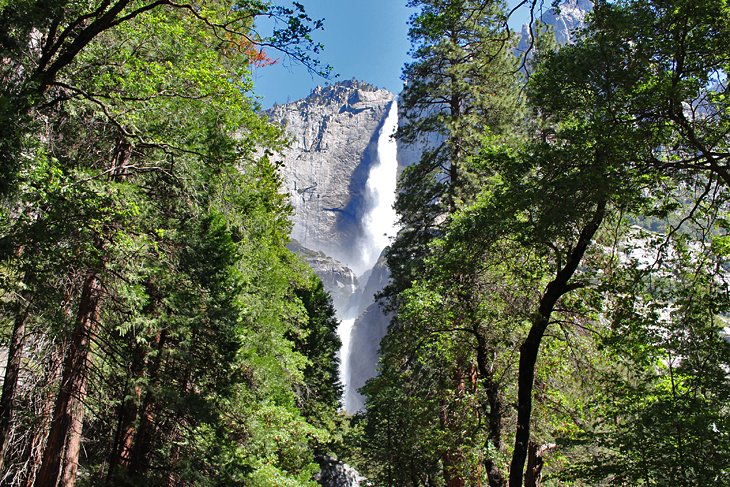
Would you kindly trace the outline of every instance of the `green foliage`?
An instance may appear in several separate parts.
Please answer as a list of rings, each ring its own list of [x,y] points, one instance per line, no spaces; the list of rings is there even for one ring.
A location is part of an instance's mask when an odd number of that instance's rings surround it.
[[[313,278],[309,287],[298,290],[297,295],[305,307],[308,323],[301,328],[305,336],[294,337],[295,349],[308,358],[309,362],[304,370],[306,388],[300,392],[301,408],[305,416],[316,422],[334,421],[332,415],[339,406],[343,388],[339,382],[339,359],[337,358],[341,345],[337,332],[339,322],[336,318],[331,298],[326,292],[319,278]]]
[[[686,247],[680,239],[659,243],[652,248],[663,255],[662,267],[646,269],[638,273],[642,281],[637,285],[637,272],[629,266],[615,274],[615,293],[606,312],[610,327],[601,340],[602,353],[613,366],[604,370],[598,379],[604,387],[594,401],[594,422],[573,437],[580,455],[566,470],[565,477],[616,485],[727,485],[729,481],[727,455],[729,449],[727,404],[730,385],[727,374],[730,350],[724,330],[727,322],[719,316],[728,312],[727,283],[722,259],[718,260],[706,247]]]
[[[35,421],[18,414],[11,430],[17,449],[5,452],[3,476],[32,483],[35,472],[24,467],[40,463],[59,388],[62,357],[80,353],[77,346],[64,346],[81,332],[91,336],[86,368],[78,372],[89,385],[71,392],[84,402],[84,445],[79,462],[79,485],[309,485],[316,468],[314,450],[329,443],[337,407],[336,322],[327,296],[302,263],[287,248],[291,210],[280,190],[281,180],[265,152],[284,144],[281,130],[265,121],[251,96],[250,64],[263,60],[254,46],[268,44],[315,66],[307,49],[319,50],[308,34],[322,23],[311,21],[300,4],[287,8],[254,1],[231,5],[213,0],[193,7],[136,1],[109,3],[23,1],[0,5],[2,69],[0,153],[4,170],[0,190],[4,196],[0,236],[3,288],[3,330],[26,315],[27,336],[19,353],[29,365],[18,384],[30,384],[10,400],[35,412]],[[98,275],[103,291],[91,326],[76,318],[87,304],[81,292],[88,275]],[[263,15],[276,18],[286,24],[266,40],[252,30],[254,18]],[[75,463],[48,448],[45,456]]]
[[[411,145],[423,151],[418,162],[407,167],[400,178],[396,206],[403,228],[389,250],[388,264],[393,275],[392,290],[396,290],[422,273],[419,264],[427,253],[428,242],[443,231],[441,225],[460,204],[470,202],[484,181],[484,174],[472,169],[469,160],[478,152],[482,137],[493,133],[503,139],[516,139],[520,136],[514,122],[521,112],[516,60],[512,54],[513,41],[505,30],[504,6],[501,2],[489,3],[462,0],[445,2],[417,0],[408,4],[420,10],[411,18],[409,34],[414,61],[405,66],[403,76],[407,83],[402,94],[399,108],[401,120],[397,135],[400,145]]]
[[[528,99],[532,117],[501,117],[502,88],[512,83],[498,60],[490,65],[469,49],[499,30],[499,6],[493,4],[476,14],[470,2],[412,2],[420,9],[411,22],[414,62],[404,70],[410,84],[404,94],[405,124],[399,134],[404,144],[430,139],[430,150],[402,175],[398,207],[404,227],[388,254],[393,277],[387,296],[395,316],[382,348],[381,375],[368,384],[368,427],[375,478],[400,485],[466,481],[471,457],[487,469],[490,485],[504,485],[498,474],[510,452],[489,427],[470,435],[475,418],[500,427],[513,424],[511,407],[498,418],[489,417],[517,394],[518,424],[510,483],[521,486],[525,460],[533,462],[527,474],[610,485],[725,484],[727,344],[721,334],[724,291],[727,173],[727,5],[723,2],[628,1],[598,4],[588,26],[575,43],[553,51],[543,42],[529,67]],[[665,233],[634,238],[625,222],[638,222]],[[660,240],[660,257],[638,259],[652,240]],[[425,477],[406,467],[411,458],[419,458]],[[494,86],[497,96],[487,102],[479,93]],[[399,430],[407,430],[394,448],[386,447]],[[621,246],[635,246],[629,257],[618,258]],[[566,448],[565,438],[583,441],[581,448]],[[702,465],[699,452],[718,451]],[[475,368],[480,372],[473,382],[463,379]],[[480,110],[494,102],[491,112]]]

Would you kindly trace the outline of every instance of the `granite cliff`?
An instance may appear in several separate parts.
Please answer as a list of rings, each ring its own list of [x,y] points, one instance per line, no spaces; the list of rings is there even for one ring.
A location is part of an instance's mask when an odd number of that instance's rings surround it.
[[[342,324],[338,332],[343,344],[341,355],[341,379],[345,387],[343,406],[349,413],[363,408],[363,399],[356,390],[375,374],[378,346],[387,326],[387,319],[381,314],[373,314],[373,296],[388,282],[387,270],[382,263],[376,265],[384,248],[395,232],[395,214],[392,209],[398,166],[395,141],[391,137],[397,125],[397,104],[393,93],[355,80],[317,88],[305,99],[272,108],[269,112],[270,119],[283,125],[292,142],[291,147],[278,156],[282,164],[281,172],[294,209],[292,249],[303,257],[319,276],[332,297]]]
[[[281,155],[283,163],[282,173],[295,210],[293,236],[304,248],[322,252],[350,266],[356,274],[362,274],[373,264],[364,260],[361,247],[364,235],[363,218],[372,205],[367,198],[367,181],[370,170],[378,160],[379,131],[395,98],[389,91],[355,80],[317,88],[305,99],[274,107],[268,112],[271,120],[284,125],[293,145]]]
[[[558,5],[543,12],[536,12],[537,18],[543,23],[551,28],[559,45],[564,45],[569,43],[573,40],[576,33],[579,30],[585,25],[586,18],[593,8],[593,0],[566,0]],[[524,55],[531,47],[530,41],[532,33],[528,25],[523,25],[516,53],[518,55]]]

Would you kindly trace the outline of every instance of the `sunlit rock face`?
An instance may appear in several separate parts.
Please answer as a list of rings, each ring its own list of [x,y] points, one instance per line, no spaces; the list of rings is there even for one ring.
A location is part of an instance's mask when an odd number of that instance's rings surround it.
[[[391,92],[357,81],[348,81],[325,87],[318,87],[305,99],[274,107],[269,112],[271,120],[284,125],[293,142],[292,146],[282,154],[283,166],[282,173],[295,210],[293,236],[305,248],[323,252],[352,268],[357,275],[367,271],[367,263],[363,262],[359,246],[364,233],[363,218],[367,211],[367,181],[372,166],[377,163],[379,132],[395,97]]]
[[[294,209],[292,250],[302,255],[323,281],[325,287],[332,296],[341,323],[338,333],[342,342],[340,378],[344,386],[343,408],[352,414],[363,407],[363,400],[357,390],[366,380],[375,375],[379,343],[387,328],[388,320],[381,314],[372,314],[373,297],[387,282],[387,273],[382,262],[376,265],[384,249],[396,232],[396,215],[393,207],[398,169],[398,148],[392,136],[398,124],[397,101],[392,93],[358,81],[349,81],[326,87],[318,87],[305,99],[272,108],[268,113],[272,121],[282,124],[293,143],[291,147],[274,158],[282,163],[281,172]]]
[[[552,26],[558,44],[562,45],[567,43],[573,38],[575,31],[585,25],[586,16],[593,10],[593,2],[590,0],[568,0],[559,4],[557,10],[552,8],[543,14],[541,20],[546,24]]]
[[[566,0],[558,5],[558,8],[550,8],[540,15],[539,18],[543,23],[551,27],[555,35],[556,40],[559,45],[568,44],[573,40],[577,31],[585,25],[586,17],[593,9],[593,2],[590,0]],[[524,54],[530,47],[531,34],[528,25],[523,25],[519,43],[516,51],[518,55]]]

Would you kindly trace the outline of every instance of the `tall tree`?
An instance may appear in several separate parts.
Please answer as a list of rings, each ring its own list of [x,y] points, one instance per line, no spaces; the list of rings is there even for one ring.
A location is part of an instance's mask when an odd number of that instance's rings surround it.
[[[471,281],[480,281],[483,276],[458,272],[464,287],[451,293],[445,289],[444,278],[456,266],[433,258],[433,241],[445,232],[451,215],[463,204],[472,200],[486,176],[472,170],[471,163],[485,135],[506,139],[514,135],[514,116],[519,110],[517,61],[512,54],[514,42],[505,28],[504,3],[487,1],[418,1],[409,3],[419,11],[411,18],[409,34],[414,61],[404,68],[405,87],[400,105],[402,123],[396,135],[400,143],[412,147],[420,158],[405,170],[399,182],[399,193],[396,205],[403,227],[386,254],[393,278],[386,292],[388,304],[396,313],[383,349],[382,377],[369,387],[368,414],[376,423],[369,424],[371,434],[394,441],[392,433],[377,431],[383,414],[387,414],[387,429],[394,424],[410,424],[415,432],[396,448],[403,456],[424,450],[419,456],[432,469],[441,469],[441,475],[449,485],[460,485],[468,478],[481,483],[483,457],[473,452],[484,447],[483,430],[460,439],[461,430],[479,430],[474,418],[481,417],[479,410],[490,411],[481,386],[490,380],[478,376],[490,368],[483,360],[481,372],[476,365],[476,355],[487,356],[487,343],[481,339],[482,317],[473,310],[475,301],[465,291]],[[435,472],[402,471],[394,466],[401,463],[400,456],[391,452],[381,458],[387,462],[393,481],[418,483]],[[408,401],[410,413],[390,410],[388,398],[377,396],[393,393],[397,387],[409,388],[416,397]],[[426,302],[435,302],[431,293],[438,295],[447,303],[441,315],[421,305],[425,296],[432,296]],[[424,419],[430,409],[442,411],[437,417]],[[491,405],[498,406],[496,388],[492,388]],[[415,414],[418,419],[398,418],[401,414]],[[493,418],[499,417],[498,407],[493,409]],[[500,475],[489,465],[493,477]],[[441,434],[444,441],[434,441]],[[465,340],[471,346],[462,348]],[[416,339],[423,334],[429,338]]]
[[[415,60],[404,67],[403,76],[406,83],[399,108],[402,122],[396,134],[400,144],[413,147],[420,159],[405,169],[399,181],[399,193],[396,206],[403,228],[389,251],[389,266],[393,275],[393,284],[396,288],[404,286],[419,272],[414,255],[423,256],[428,241],[438,234],[444,216],[453,212],[462,201],[468,201],[480,183],[469,171],[467,162],[477,151],[484,134],[513,135],[515,115],[519,112],[517,65],[512,52],[514,41],[504,29],[504,4],[500,2],[463,0],[448,1],[414,0],[408,6],[419,9],[410,22],[411,54]],[[414,269],[408,269],[408,262],[413,262]]]
[[[16,122],[2,125],[3,194],[7,196],[3,214],[3,252],[10,280],[21,275],[21,306],[9,306],[18,336],[28,314],[44,317],[37,333],[68,342],[61,378],[40,385],[58,391],[49,426],[30,431],[32,437],[48,438],[31,449],[43,449],[40,470],[23,473],[25,485],[74,485],[80,467],[87,477],[119,482],[131,479],[169,485],[242,478],[255,462],[242,460],[230,414],[246,400],[247,368],[260,369],[277,355],[281,363],[268,369],[279,384],[259,394],[277,403],[292,421],[302,442],[288,455],[265,457],[260,463],[284,478],[289,474],[306,476],[313,464],[311,451],[302,447],[313,436],[326,434],[305,422],[296,407],[294,389],[302,389],[304,359],[287,337],[299,334],[304,312],[293,292],[302,278],[301,267],[286,249],[288,208],[273,166],[265,157],[254,157],[254,150],[280,144],[280,132],[256,113],[256,104],[244,94],[251,90],[248,67],[262,58],[256,47],[267,44],[308,60],[301,47],[317,49],[307,35],[314,26],[298,3],[292,9],[247,1],[233,9],[222,1],[194,6],[172,2],[52,3],[51,8],[32,1],[0,5],[3,15],[3,116]],[[252,32],[253,19],[263,15],[285,19],[285,27],[266,40]],[[256,341],[257,336],[262,357],[247,364],[240,356]],[[266,333],[255,323],[268,313],[251,313],[256,305],[275,315]],[[224,463],[226,454],[238,457],[234,468],[218,473],[209,466]],[[85,458],[80,449],[84,427],[95,433]],[[15,345],[11,365],[24,355],[35,361],[34,352]],[[2,403],[17,409],[10,379]],[[65,319],[48,323],[53,308],[64,309]]]

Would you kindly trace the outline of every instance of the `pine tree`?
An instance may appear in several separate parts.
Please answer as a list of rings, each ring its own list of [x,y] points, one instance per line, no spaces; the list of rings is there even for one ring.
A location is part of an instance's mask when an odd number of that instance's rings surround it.
[[[399,182],[397,207],[403,228],[386,254],[393,278],[385,293],[389,305],[396,313],[382,352],[382,375],[369,386],[368,411],[370,434],[394,439],[378,427],[384,414],[388,424],[415,430],[407,440],[379,458],[390,466],[381,475],[394,475],[389,481],[417,483],[425,478],[416,471],[396,468],[410,456],[418,455],[426,476],[434,479],[439,469],[447,485],[461,485],[466,479],[480,483],[486,469],[494,483],[501,479],[494,452],[501,449],[501,401],[496,383],[486,359],[490,346],[484,336],[484,317],[473,308],[478,299],[465,291],[474,283],[484,284],[484,275],[440,259],[444,256],[437,250],[436,239],[446,233],[452,215],[472,200],[489,176],[472,164],[484,140],[519,140],[515,119],[520,111],[517,61],[512,54],[513,42],[505,27],[504,5],[498,2],[446,1],[419,1],[409,4],[420,9],[410,22],[413,62],[404,68],[405,87],[400,106],[403,123],[397,132],[398,141],[422,151],[420,160],[405,170]],[[398,386],[412,391],[406,412],[391,411],[389,399],[379,395],[394,393]],[[491,415],[491,441],[477,424],[482,415]],[[443,301],[444,305],[438,312],[422,304]],[[452,292],[444,282],[455,280],[463,284]],[[479,452],[490,442],[492,450],[485,457]],[[427,419],[428,410],[441,410],[439,416]],[[458,432],[479,431],[465,438]],[[414,419],[400,418],[400,414],[415,415]],[[431,351],[422,356],[422,349]]]
[[[477,153],[483,137],[491,135],[506,137],[515,135],[515,119],[519,114],[517,63],[512,54],[513,41],[505,29],[504,5],[498,2],[462,0],[452,1],[419,1],[408,3],[420,11],[411,19],[409,33],[414,61],[405,66],[403,76],[406,83],[399,108],[402,122],[396,134],[400,144],[413,147],[420,155],[420,159],[406,169],[400,179],[396,206],[403,229],[389,251],[388,263],[392,273],[394,289],[399,289],[419,274],[418,263],[427,252],[426,247],[430,239],[438,235],[444,220],[460,206],[471,199],[483,176],[470,171],[468,160]]]

